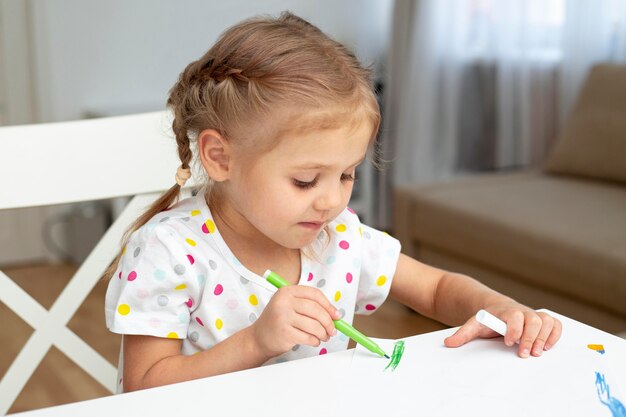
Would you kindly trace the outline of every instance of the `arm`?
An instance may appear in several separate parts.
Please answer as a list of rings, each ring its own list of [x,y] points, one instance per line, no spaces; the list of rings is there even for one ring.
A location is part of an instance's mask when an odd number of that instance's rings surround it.
[[[124,335],[124,388],[126,392],[247,369],[259,366],[271,358],[287,351],[297,344],[304,344],[318,346],[321,341],[327,341],[336,331],[332,320],[339,318],[340,314],[317,288],[301,286],[289,286],[278,290],[268,305],[255,323],[235,333],[213,347],[194,355],[182,355],[180,352],[182,341],[178,339],[171,339],[139,335]]]
[[[561,323],[556,319],[544,313],[539,313],[489,288],[467,276],[446,271],[423,264],[401,253],[391,288],[391,296],[411,308],[424,315],[450,325],[462,325],[456,333],[445,340],[446,347],[458,347],[477,337],[492,337],[497,334],[478,323],[473,315],[480,309],[485,309],[507,322],[507,333],[503,341],[510,347],[518,340],[520,341],[518,353],[520,357],[526,357],[530,354],[538,356],[557,342],[561,333]]]

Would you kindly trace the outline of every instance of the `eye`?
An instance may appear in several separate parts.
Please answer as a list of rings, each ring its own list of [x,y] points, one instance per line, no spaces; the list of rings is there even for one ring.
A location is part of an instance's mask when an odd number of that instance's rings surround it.
[[[314,180],[310,181],[303,181],[296,179],[292,179],[294,185],[299,188],[304,189],[309,189],[313,188],[317,184],[318,180],[317,176]]]
[[[353,181],[355,180],[354,173],[350,174],[345,174],[345,173],[341,175],[341,181]]]

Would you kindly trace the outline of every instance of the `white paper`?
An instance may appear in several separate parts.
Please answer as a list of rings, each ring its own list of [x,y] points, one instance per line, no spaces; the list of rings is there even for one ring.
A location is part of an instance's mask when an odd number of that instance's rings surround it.
[[[600,401],[596,385],[596,372],[603,374],[610,387],[612,396],[625,403],[619,385],[623,385],[625,381],[618,382],[611,368],[610,353],[624,352],[624,340],[613,351],[610,338],[606,344],[607,354],[603,355],[588,348],[587,343],[603,343],[597,340],[584,341],[575,331],[539,358],[531,357],[523,360],[516,355],[518,346],[506,347],[501,338],[476,340],[458,348],[446,348],[443,344],[444,338],[453,333],[453,329],[406,338],[404,355],[395,371],[384,370],[389,360],[380,358],[359,346],[354,354],[348,382],[348,397],[354,400],[342,407],[346,415],[385,415],[391,413],[395,416],[411,415],[432,416],[586,416],[612,416],[611,409]],[[374,339],[391,356],[394,340]]]

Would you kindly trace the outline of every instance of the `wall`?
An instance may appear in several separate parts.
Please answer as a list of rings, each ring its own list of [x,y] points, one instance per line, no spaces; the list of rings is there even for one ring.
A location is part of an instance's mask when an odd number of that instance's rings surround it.
[[[291,1],[268,0],[194,1],[112,0],[99,2],[79,0],[49,0],[32,3],[32,18],[37,106],[36,111],[38,121],[57,121],[81,118],[88,112],[114,114],[163,108],[167,92],[184,66],[204,53],[225,28],[245,18],[258,14],[276,14],[287,9],[307,19],[335,38],[351,47],[364,62],[381,61],[387,45],[393,0]]]

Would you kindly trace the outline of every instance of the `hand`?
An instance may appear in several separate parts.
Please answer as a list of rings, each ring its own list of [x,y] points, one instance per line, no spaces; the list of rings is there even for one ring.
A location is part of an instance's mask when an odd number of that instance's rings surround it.
[[[326,298],[318,288],[296,285],[279,288],[261,315],[253,325],[255,341],[262,354],[270,358],[286,352],[298,344],[317,346],[323,341],[329,340],[336,332],[333,321],[340,318],[340,313]]]
[[[504,321],[507,325],[507,330],[504,341],[507,346],[511,346],[519,341],[518,355],[525,359],[530,355],[538,357],[546,350],[550,349],[559,340],[562,330],[561,321],[545,313],[538,312],[519,304],[509,303],[505,305],[493,306],[485,309]],[[473,316],[451,336],[445,339],[444,344],[448,347],[458,347],[478,337],[485,338],[499,336],[496,332],[482,325]]]

